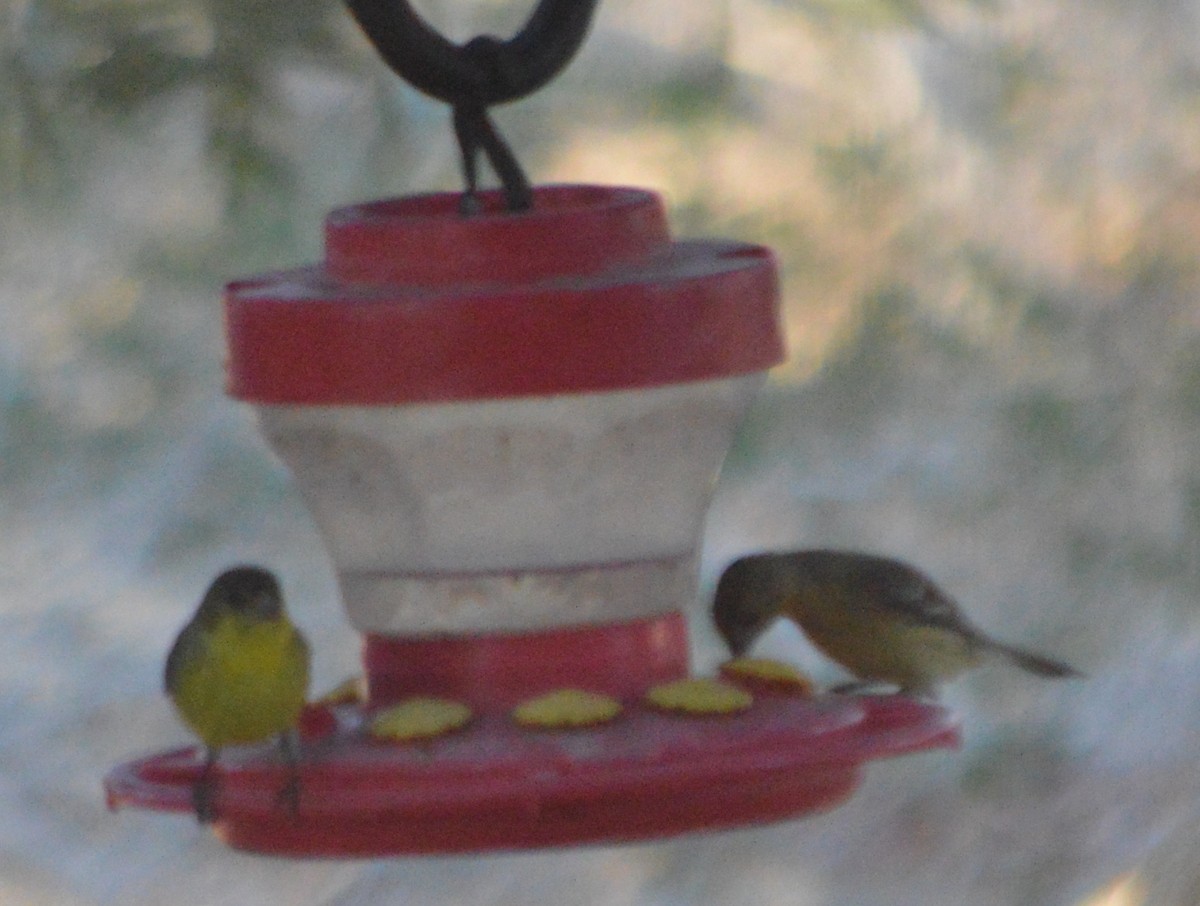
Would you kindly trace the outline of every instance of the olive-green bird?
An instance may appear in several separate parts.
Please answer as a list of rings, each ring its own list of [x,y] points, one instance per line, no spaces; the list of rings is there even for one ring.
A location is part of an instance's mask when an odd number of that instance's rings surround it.
[[[238,566],[221,573],[210,586],[191,621],[182,629],[167,658],[163,685],[184,723],[199,737],[206,749],[205,768],[192,793],[198,820],[204,824],[216,818],[216,782],[214,769],[222,747],[255,743],[278,736],[290,776],[279,797],[294,813],[298,807],[300,789],[295,728],[308,692],[310,656],[308,643],[286,614],[278,581],[269,571],[253,566]]]
[[[918,569],[894,559],[860,553],[829,550],[807,550],[794,552],[755,554],[738,559],[725,570],[718,583],[713,606],[715,625],[735,657],[743,654],[777,617],[791,618],[817,648],[866,683],[891,683],[906,693],[921,695],[935,694],[938,685],[977,665],[986,654],[995,653],[1028,671],[1044,677],[1076,677],[1082,675],[1069,665],[993,640],[967,621],[955,602]]]

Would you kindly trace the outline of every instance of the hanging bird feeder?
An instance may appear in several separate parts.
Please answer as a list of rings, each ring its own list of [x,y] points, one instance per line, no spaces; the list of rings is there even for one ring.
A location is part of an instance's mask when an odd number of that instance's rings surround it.
[[[350,0],[351,9],[387,61],[417,87],[452,104],[468,191],[379,201],[335,210],[326,219],[323,263],[233,283],[225,292],[229,393],[255,407],[266,439],[294,473],[329,547],[350,622],[364,637],[365,694],[313,704],[303,718],[302,800],[295,815],[276,801],[286,769],[269,747],[248,747],[222,760],[216,831],[236,848],[292,856],[456,852],[635,840],[784,819],[831,807],[854,792],[867,760],[957,743],[957,730],[943,708],[898,697],[815,696],[786,684],[717,685],[711,708],[671,696],[690,681],[685,612],[695,606],[697,549],[712,484],[736,427],[769,368],[783,360],[776,267],[770,250],[734,241],[674,241],[659,196],[641,189],[578,185],[531,187],[487,116],[487,107],[536,90],[568,62],[585,35],[595,0],[542,0],[525,29],[508,43],[484,37],[457,48],[429,29],[402,0]],[[204,757],[190,747],[122,764],[105,781],[111,805],[188,812]],[[478,191],[474,159],[484,152],[503,182],[501,191]]]

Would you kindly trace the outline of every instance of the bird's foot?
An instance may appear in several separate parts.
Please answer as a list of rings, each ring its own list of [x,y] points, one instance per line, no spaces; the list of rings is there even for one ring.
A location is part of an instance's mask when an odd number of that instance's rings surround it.
[[[299,774],[292,771],[276,796],[276,802],[279,807],[285,808],[292,817],[298,816],[301,796],[301,784]]]
[[[294,817],[298,816],[301,793],[301,786],[299,765],[300,761],[299,735],[293,728],[281,734],[278,741],[280,752],[288,771],[288,777],[277,796],[276,801],[279,806],[286,808],[290,815]]]
[[[216,777],[211,770],[206,770],[194,784],[192,788],[192,803],[199,824],[204,825],[213,823],[217,816],[216,804],[217,784]]]
[[[459,211],[460,215],[465,217],[475,215],[481,212],[483,208],[482,202],[474,190],[467,190],[462,193],[459,200]]]

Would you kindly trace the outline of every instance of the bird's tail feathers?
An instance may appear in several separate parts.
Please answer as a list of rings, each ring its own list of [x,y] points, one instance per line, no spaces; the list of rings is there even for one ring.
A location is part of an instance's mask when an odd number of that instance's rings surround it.
[[[1029,652],[1006,644],[989,641],[989,647],[1007,658],[1015,664],[1031,673],[1048,678],[1082,678],[1084,674],[1066,663]]]

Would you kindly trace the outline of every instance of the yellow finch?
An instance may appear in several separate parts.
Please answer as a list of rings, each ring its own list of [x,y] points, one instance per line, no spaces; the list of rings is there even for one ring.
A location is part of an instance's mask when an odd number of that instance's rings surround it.
[[[215,819],[215,765],[223,746],[257,743],[278,735],[290,777],[280,795],[294,812],[298,806],[299,788],[295,727],[308,690],[310,657],[308,643],[286,615],[279,584],[271,572],[252,566],[239,566],[223,572],[210,586],[191,621],[182,630],[169,653],[163,683],[180,716],[206,747],[206,766],[193,791],[197,817],[203,824]]]
[[[778,616],[793,620],[817,648],[852,672],[860,681],[890,683],[911,694],[932,695],[939,684],[976,665],[986,653],[996,653],[1029,672],[1048,677],[1080,676],[1072,667],[991,639],[965,619],[955,602],[918,569],[897,560],[860,553],[826,550],[755,554],[738,559],[722,573],[712,609],[717,629],[735,656],[742,655]]]

